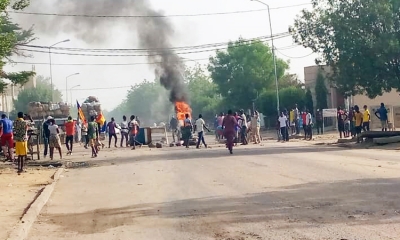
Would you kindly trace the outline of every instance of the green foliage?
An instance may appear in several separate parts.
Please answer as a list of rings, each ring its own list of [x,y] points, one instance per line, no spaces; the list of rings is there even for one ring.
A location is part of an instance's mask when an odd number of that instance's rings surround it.
[[[303,10],[301,15],[295,21],[294,26],[290,29],[296,42],[311,49],[322,57],[317,59],[317,63],[324,63],[332,67],[334,73],[330,77],[341,92],[346,95],[361,93],[367,93],[371,98],[381,94],[385,91],[389,91],[393,88],[400,89],[400,2],[396,0],[355,0],[351,1],[333,0],[312,0],[313,10]]]
[[[314,106],[311,90],[309,89],[308,88],[305,94],[305,105],[304,103],[305,108],[311,111],[312,113],[314,110]]]
[[[293,86],[288,87],[284,88],[279,91],[280,99],[280,105],[282,106],[281,111],[285,108],[288,110],[293,109],[296,103],[300,107],[305,106],[305,91],[299,87]],[[277,110],[276,91],[273,90],[263,91],[258,100],[257,105],[258,109],[264,114],[270,116],[277,116]]]
[[[328,104],[327,99],[328,91],[326,87],[326,84],[325,79],[321,72],[322,71],[318,71],[316,82],[315,90],[316,96],[316,108],[319,109],[324,109],[328,108]]]
[[[165,122],[169,122],[170,117],[175,114],[173,104],[166,100],[169,98],[167,92],[157,81],[151,82],[145,80],[144,82],[135,85],[128,93],[125,100],[115,109],[107,115],[119,119],[124,115],[128,117],[133,114],[139,116],[142,123],[148,126],[154,123]],[[185,74],[186,82],[189,92],[191,108],[195,117],[200,113],[203,114],[204,118],[211,118],[215,114],[221,103],[221,101],[216,86],[207,75],[200,65],[196,65],[195,67],[186,69]]]
[[[16,100],[14,102],[14,107],[16,111],[20,111],[25,112],[28,110],[28,104],[31,102],[52,102],[52,92],[50,83],[49,78],[46,79],[42,76],[38,76],[36,80],[36,88],[28,88],[21,91],[19,93]],[[54,96],[55,102],[62,102],[62,95],[60,91],[56,89],[54,92]]]
[[[0,75],[0,94],[4,94],[8,85],[4,83],[4,78],[10,81],[14,85],[24,85],[34,73],[30,71],[25,71],[14,73],[7,73],[2,70],[7,60],[10,61],[10,57],[13,55],[23,56],[23,54],[18,51],[18,44],[26,44],[34,40],[33,35],[32,29],[26,30],[21,29],[19,25],[12,22],[9,17],[6,13],[6,10],[9,8],[16,10],[21,10],[29,5],[29,1],[25,0],[12,1],[8,0],[0,0],[0,10],[1,14],[0,19]]]
[[[297,75],[295,74],[286,74],[280,78],[278,82],[279,82],[279,88],[281,89],[294,86],[294,87],[301,88],[303,85],[303,83],[299,80]]]
[[[196,66],[192,68],[188,68],[186,71],[186,78],[190,95],[190,105],[192,109],[194,116],[197,117],[197,115],[201,113],[205,119],[211,119],[218,111],[222,103],[222,99],[218,91],[217,85],[213,82],[200,65],[196,65]]]
[[[275,80],[273,58],[272,52],[269,46],[259,41],[248,41],[241,39],[235,42],[230,42],[226,51],[217,51],[216,57],[211,57],[208,69],[211,74],[211,77],[217,86],[222,97],[224,97],[226,103],[229,104],[229,108],[236,109],[246,109],[251,108],[253,100],[264,91],[270,89],[274,89]],[[277,59],[277,65],[278,79],[280,79],[288,68],[288,64],[282,60]]]

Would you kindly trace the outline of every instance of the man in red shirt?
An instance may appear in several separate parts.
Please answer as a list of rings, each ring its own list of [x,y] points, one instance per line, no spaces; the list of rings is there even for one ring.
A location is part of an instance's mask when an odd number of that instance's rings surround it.
[[[68,120],[65,124],[66,135],[66,139],[65,141],[67,149],[67,155],[71,155],[72,154],[73,144],[75,132],[75,120],[74,122],[71,116],[70,117],[69,115]]]

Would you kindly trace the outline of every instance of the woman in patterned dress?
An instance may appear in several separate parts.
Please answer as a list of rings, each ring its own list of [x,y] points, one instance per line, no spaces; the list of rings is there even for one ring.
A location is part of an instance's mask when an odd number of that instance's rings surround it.
[[[49,127],[50,135],[49,141],[50,155],[50,159],[53,160],[53,158],[54,148],[58,149],[60,155],[60,159],[62,159],[62,154],[61,143],[59,133],[59,129],[58,125],[55,124],[55,120],[54,119],[50,119],[49,121],[50,125]]]

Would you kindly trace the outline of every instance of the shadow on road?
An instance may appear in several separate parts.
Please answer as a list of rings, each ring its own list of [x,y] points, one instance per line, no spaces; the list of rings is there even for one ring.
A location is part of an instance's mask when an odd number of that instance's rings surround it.
[[[182,219],[182,222],[200,219],[202,224],[213,225],[223,227],[224,225],[261,222],[265,223],[278,221],[285,223],[280,225],[280,228],[290,228],[292,223],[296,223],[296,227],[306,227],[312,224],[326,224],[345,223],[349,225],[366,225],[388,223],[389,218],[391,223],[400,223],[400,202],[398,198],[398,191],[400,187],[400,178],[394,179],[369,179],[337,182],[331,183],[315,183],[290,186],[276,191],[259,193],[233,197],[220,197],[193,199],[161,203],[153,203],[133,205],[120,208],[104,209],[98,209],[94,211],[70,214],[43,215],[48,222],[60,226],[60,230],[76,232],[83,234],[90,234],[125,225],[133,225],[143,221],[143,217],[153,217],[155,223],[157,218],[170,219]],[[197,227],[192,226],[194,232]]]

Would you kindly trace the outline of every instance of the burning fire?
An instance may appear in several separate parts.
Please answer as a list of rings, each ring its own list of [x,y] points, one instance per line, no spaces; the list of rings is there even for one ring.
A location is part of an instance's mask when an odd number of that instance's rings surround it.
[[[192,110],[188,104],[184,102],[175,102],[175,110],[177,115],[177,119],[180,120],[184,120],[186,114],[189,114],[189,118],[191,118]]]

